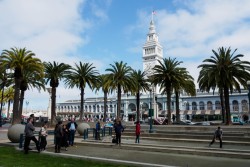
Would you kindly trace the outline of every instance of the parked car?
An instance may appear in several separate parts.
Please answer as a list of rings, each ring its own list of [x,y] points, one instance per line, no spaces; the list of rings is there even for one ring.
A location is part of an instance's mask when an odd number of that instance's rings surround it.
[[[204,122],[196,122],[195,125],[198,125],[207,126],[211,125],[210,122],[206,121],[202,121]]]
[[[184,122],[188,124],[186,125],[195,125],[195,123],[190,121],[191,120],[185,120]]]
[[[178,121],[180,122],[174,122],[171,124],[176,125],[187,125],[187,123],[183,121]]]
[[[105,124],[104,123],[104,127],[109,127],[113,128],[113,123],[110,122]]]

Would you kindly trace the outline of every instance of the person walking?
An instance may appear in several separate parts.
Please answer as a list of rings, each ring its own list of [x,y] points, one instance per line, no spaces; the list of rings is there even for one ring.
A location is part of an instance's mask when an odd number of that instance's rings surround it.
[[[55,131],[54,129],[55,135],[55,153],[60,153],[62,140],[63,133],[62,126],[62,121],[58,121],[58,123],[55,127]]]
[[[25,132],[25,138],[24,149],[24,153],[27,154],[28,154],[29,147],[31,139],[36,145],[37,150],[40,154],[40,150],[39,141],[35,138],[34,133],[35,128],[32,123],[33,122],[33,118],[31,117],[29,118],[28,118],[27,122],[28,122],[25,127],[24,134]]]
[[[136,128],[135,132],[136,134],[136,138],[135,143],[139,143],[140,131],[141,130],[140,123],[138,120],[136,123]]]
[[[220,148],[222,148],[222,136],[223,132],[221,128],[219,127],[215,130],[213,138],[210,144],[209,145],[210,148],[211,146],[215,141],[217,139],[221,140],[220,141]]]
[[[74,144],[74,139],[76,130],[78,126],[73,117],[71,120],[72,121],[68,123],[67,126],[67,127],[69,131],[69,145],[73,146]]]
[[[116,124],[114,125],[116,136],[116,144],[118,145],[119,144],[120,146],[121,142],[121,134],[124,130],[124,127],[122,125],[120,120],[117,120]]]
[[[40,136],[39,134],[40,138],[40,150],[43,151],[46,149],[47,144],[47,140],[46,139],[48,135],[47,130],[47,122],[44,122],[42,126],[40,132]]]

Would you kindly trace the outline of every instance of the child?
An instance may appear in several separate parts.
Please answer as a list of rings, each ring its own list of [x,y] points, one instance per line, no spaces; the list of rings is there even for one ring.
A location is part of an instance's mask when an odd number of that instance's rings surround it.
[[[136,123],[136,129],[135,134],[136,132],[136,138],[135,143],[139,143],[140,130],[141,128],[140,129],[140,124],[138,120]]]
[[[63,125],[63,132],[62,143],[62,147],[65,147],[65,151],[67,151],[67,147],[69,146],[68,141],[69,132],[66,125]]]
[[[44,151],[46,148],[47,142],[46,138],[48,134],[47,133],[47,122],[44,122],[41,128],[40,133],[40,147],[41,151]]]

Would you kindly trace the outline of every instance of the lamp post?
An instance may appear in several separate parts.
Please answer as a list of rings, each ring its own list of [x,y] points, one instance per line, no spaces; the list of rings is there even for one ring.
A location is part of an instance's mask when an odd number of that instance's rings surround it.
[[[152,118],[153,114],[152,103],[152,89],[148,90],[150,91],[150,107],[149,111],[150,121],[150,126],[149,133],[152,133],[153,132],[152,127]]]
[[[249,104],[248,109],[248,120],[250,120],[250,81],[247,81],[248,89],[248,106]]]
[[[29,101],[26,101],[26,115],[28,113],[27,109],[29,104]]]

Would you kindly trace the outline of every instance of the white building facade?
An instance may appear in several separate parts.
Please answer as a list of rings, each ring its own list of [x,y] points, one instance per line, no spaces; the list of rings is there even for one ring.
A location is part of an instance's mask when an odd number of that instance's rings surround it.
[[[218,93],[205,93],[198,90],[195,97],[187,96],[184,92],[180,96],[180,102],[179,104],[181,119],[184,119],[202,121],[216,120],[221,119],[221,113],[220,98]],[[148,32],[146,42],[143,46],[143,53],[142,57],[143,69],[147,74],[148,77],[153,74],[153,67],[163,60],[163,48],[159,42],[154,23],[152,18]],[[140,105],[140,116],[141,120],[148,119],[148,113],[150,108],[150,104],[152,104],[154,111],[154,118],[166,117],[167,113],[167,99],[166,95],[161,95],[157,86],[150,92],[145,92],[140,97],[141,104]],[[242,93],[238,93],[234,92],[230,97],[230,108],[233,122],[239,121],[239,119],[244,121],[249,119],[249,105],[248,92],[242,89]],[[97,98],[86,98],[84,101],[84,110],[83,117],[86,119],[100,119],[104,117],[104,97],[99,97]],[[79,117],[80,113],[80,100],[69,100],[65,102],[56,104],[56,114],[64,119],[68,119],[70,117]],[[121,101],[121,115],[125,121],[134,121],[136,117],[136,97],[129,94],[123,94]],[[108,97],[107,109],[108,109],[107,115],[108,119],[116,117],[117,109],[117,102],[116,97]],[[176,115],[175,98],[173,94],[171,106],[172,115]]]

